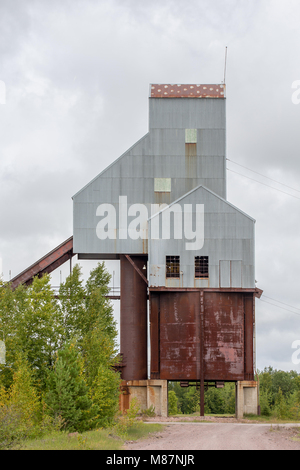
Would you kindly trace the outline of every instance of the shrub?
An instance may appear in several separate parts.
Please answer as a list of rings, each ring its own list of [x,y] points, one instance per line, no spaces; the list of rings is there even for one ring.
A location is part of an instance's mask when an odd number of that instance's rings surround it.
[[[80,355],[76,350],[74,344],[67,344],[64,348],[58,352],[57,361],[53,369],[49,374],[48,382],[48,389],[45,396],[45,400],[53,418],[61,417],[64,421],[66,429],[70,431],[82,431],[90,428],[90,411],[92,403],[89,397],[89,391],[82,374],[83,361],[81,359]]]
[[[22,440],[27,437],[26,429],[22,425],[22,415],[15,405],[4,405],[0,407],[0,450],[7,450],[11,448],[16,448],[20,446]]]
[[[118,437],[126,438],[128,434],[129,429],[135,424],[136,420],[137,417],[140,412],[140,407],[137,398],[134,397],[130,402],[130,405],[128,410],[122,415],[120,415],[113,429],[116,435],[120,436]]]
[[[172,390],[168,392],[168,411],[169,415],[174,415],[178,414],[178,409],[177,405],[178,403],[178,399],[176,395],[175,391]]]

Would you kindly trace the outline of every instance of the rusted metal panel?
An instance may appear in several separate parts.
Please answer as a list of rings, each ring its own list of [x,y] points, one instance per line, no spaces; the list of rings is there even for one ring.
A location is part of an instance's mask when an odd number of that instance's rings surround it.
[[[146,284],[147,286],[148,284],[147,278],[144,275],[142,271],[140,270],[136,264],[129,255],[125,255],[126,258],[131,264],[143,280]],[[144,270],[146,265],[144,263],[144,265],[142,269]]]
[[[200,339],[197,333],[197,329],[199,306],[199,293],[188,292],[186,293],[168,293],[160,295],[160,379],[175,380],[196,380],[199,376],[200,368],[199,345]]]
[[[151,349],[151,378],[155,379],[160,377],[160,296],[154,293],[155,294],[150,294],[150,327]]]
[[[28,284],[32,281],[34,276],[40,276],[45,273],[50,273],[57,268],[74,256],[73,249],[73,237],[71,237],[64,242],[25,270],[11,280],[11,286],[14,290],[18,285],[23,284]]]
[[[122,371],[122,380],[147,380],[147,286],[143,279],[133,265],[125,256],[121,256],[120,262],[121,270],[121,291],[120,314],[120,350],[126,359],[126,365]],[[147,263],[147,258],[140,256],[131,256],[131,259],[140,272]]]
[[[228,292],[186,289],[179,291],[159,291],[151,292],[150,300],[151,304],[151,373],[155,374],[155,378],[184,381],[213,381],[235,381],[253,378],[253,292],[247,294],[233,290]]]
[[[204,351],[205,371],[205,380],[244,380],[244,305],[242,293],[234,293],[206,292],[205,297],[204,331],[205,339]]]
[[[152,84],[150,87],[150,97],[153,98],[225,98],[225,85],[221,84],[203,84],[205,85],[197,84]]]
[[[254,368],[253,363],[254,365],[253,356],[254,350],[253,346],[254,322],[254,313],[253,309],[254,305],[253,299],[253,295],[249,294],[244,296],[244,301],[245,323],[245,373],[244,380],[254,380]]]

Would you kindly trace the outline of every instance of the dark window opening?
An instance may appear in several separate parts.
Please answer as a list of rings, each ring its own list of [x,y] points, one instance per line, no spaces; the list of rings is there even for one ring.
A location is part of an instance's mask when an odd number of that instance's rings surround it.
[[[166,256],[166,277],[169,278],[180,278],[180,256]]]
[[[196,256],[195,259],[195,278],[208,278],[209,276],[209,257],[207,256]]]

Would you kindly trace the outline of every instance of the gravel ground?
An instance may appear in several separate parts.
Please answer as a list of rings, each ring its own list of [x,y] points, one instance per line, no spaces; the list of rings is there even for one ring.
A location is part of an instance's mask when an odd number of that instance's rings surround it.
[[[208,417],[196,418],[197,422],[192,422],[195,418],[185,418],[185,422],[177,418],[159,418],[157,417],[146,421],[151,422],[160,422],[166,426],[162,432],[154,434],[150,438],[134,442],[130,441],[126,443],[126,450],[173,450],[177,451],[182,450],[300,450],[300,429],[296,424],[274,425],[258,423],[244,419],[242,420],[237,420],[233,418],[218,418]]]

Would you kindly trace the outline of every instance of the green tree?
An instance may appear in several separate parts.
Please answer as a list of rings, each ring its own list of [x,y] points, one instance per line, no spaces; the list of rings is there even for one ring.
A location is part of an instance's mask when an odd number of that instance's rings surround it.
[[[38,434],[41,420],[42,403],[35,387],[33,373],[29,365],[24,356],[19,355],[15,365],[16,369],[13,376],[13,383],[7,391],[3,386],[0,390],[0,413],[2,422],[0,426],[0,434],[8,446],[16,441],[18,442],[26,437],[32,437]]]
[[[93,403],[93,427],[97,427],[101,426],[104,427],[111,424],[118,410],[120,389],[121,382],[119,374],[110,369],[107,365],[101,364],[98,368],[96,376],[90,388],[91,392],[91,396]]]
[[[110,283],[111,276],[106,269],[104,261],[103,263],[98,263],[96,268],[92,270],[86,284],[86,310],[87,314],[85,328],[83,332],[84,333],[91,331],[96,322],[103,332],[110,338],[115,341],[117,334],[116,322],[115,322],[113,314],[113,308],[110,301],[107,297],[109,290],[108,284]]]
[[[170,415],[174,415],[178,414],[178,409],[177,407],[178,399],[176,395],[175,391],[171,390],[168,393],[168,414]]]
[[[22,350],[19,344],[19,340],[17,332],[19,314],[18,316],[18,305],[15,298],[17,291],[13,292],[9,284],[1,282],[0,285],[0,327],[1,333],[0,337],[5,340],[6,352],[6,364],[0,364],[0,382],[7,390],[12,383],[14,370],[13,367],[16,362],[17,355]],[[23,287],[18,289],[19,295],[25,291]]]
[[[269,405],[271,412],[275,410],[276,406],[276,401],[281,394],[287,405],[289,402],[289,397],[293,395],[296,391],[297,394],[298,387],[299,376],[296,371],[283,371],[274,369],[269,366],[269,367],[258,373],[259,380],[260,396],[264,397],[267,393]],[[281,391],[279,394],[279,390]]]
[[[31,286],[26,289],[26,297],[23,301],[22,313],[18,315],[18,323],[16,326],[16,330],[19,346],[25,354],[32,368],[36,373],[41,382],[41,386],[44,387],[47,371],[54,363],[55,354],[61,345],[63,333],[63,322],[60,310],[57,301],[54,297],[50,282],[50,276],[46,274],[41,278],[35,277]]]
[[[99,263],[95,269],[91,271],[90,276],[86,285],[86,316],[87,320],[83,334],[82,347],[85,365],[85,370],[87,381],[91,391],[91,395],[93,402],[93,409],[95,414],[94,425],[100,426],[104,426],[111,422],[118,408],[120,389],[120,375],[113,370],[114,363],[119,362],[118,353],[118,346],[116,340],[118,332],[116,322],[113,315],[113,309],[109,300],[105,297],[109,291],[108,284],[110,280],[110,276],[105,267],[104,263]]]
[[[264,416],[270,416],[271,414],[271,394],[269,390],[270,389],[265,388],[267,389],[262,388],[262,390],[260,390],[259,398],[261,411],[261,415]]]
[[[288,408],[287,403],[284,396],[282,391],[280,387],[279,388],[278,393],[277,393],[275,401],[275,412],[276,416],[280,419],[286,419],[288,416]]]
[[[224,413],[229,414],[235,414],[235,399],[236,401],[235,392],[235,383],[225,383],[224,385],[224,389],[219,390],[222,392],[222,393],[224,401]]]
[[[60,285],[59,293],[60,307],[63,323],[63,327],[64,331],[63,336],[64,341],[70,341],[73,337],[81,338],[83,333],[86,329],[85,327],[86,319],[86,312],[85,303],[86,291],[83,285],[82,275],[80,266],[76,264],[73,269],[71,274],[67,277],[65,282]]]
[[[220,390],[213,387],[209,387],[207,391],[205,393],[205,401],[209,407],[210,409],[210,413],[215,414],[223,414],[225,410],[225,402],[222,395],[222,389]]]
[[[75,345],[71,343],[67,343],[57,354],[57,360],[53,368],[48,374],[47,387],[47,391],[45,397],[45,401],[50,411],[50,414],[55,418],[60,417],[64,420],[65,428],[71,431],[81,431],[89,429],[92,417],[91,414],[92,402],[89,396],[89,390],[84,379],[83,370],[83,361],[80,354],[76,349]]]

